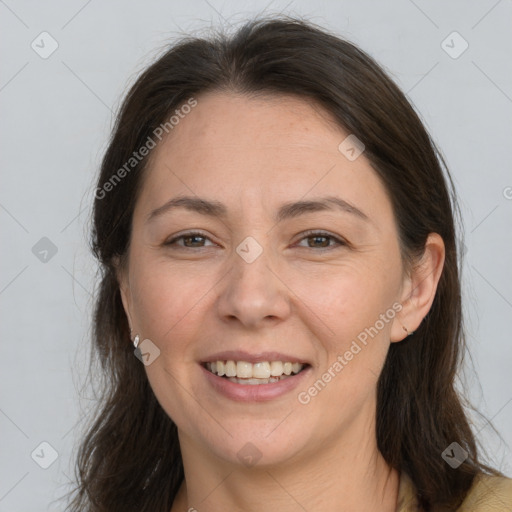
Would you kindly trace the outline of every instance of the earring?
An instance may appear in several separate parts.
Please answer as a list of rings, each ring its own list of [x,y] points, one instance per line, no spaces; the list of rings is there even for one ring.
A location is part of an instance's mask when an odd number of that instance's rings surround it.
[[[414,331],[409,332],[407,328],[404,326],[402,326],[403,330],[407,333],[407,336],[410,336],[414,334]]]
[[[140,340],[140,336],[137,334],[133,340],[134,347],[137,348]]]

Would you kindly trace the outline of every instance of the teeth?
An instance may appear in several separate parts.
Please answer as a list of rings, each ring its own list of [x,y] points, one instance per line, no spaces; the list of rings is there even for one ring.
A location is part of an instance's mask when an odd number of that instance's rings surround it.
[[[244,361],[237,361],[236,364],[236,376],[239,378],[251,378],[253,375],[252,364]]]
[[[272,361],[270,364],[271,376],[275,377],[280,376],[283,374],[283,363],[279,361]]]
[[[234,378],[229,378],[230,381],[235,383],[253,385],[263,384],[267,384],[269,381],[269,379],[265,379],[247,378],[249,379],[236,378],[232,377]]]
[[[260,379],[267,379],[271,376],[270,363],[268,362],[260,362],[252,365],[252,377]]]
[[[237,374],[237,366],[235,362],[231,360],[225,363],[225,375],[228,377],[235,377]]]
[[[245,361],[237,361],[229,360],[227,361],[219,361],[206,363],[206,368],[213,373],[219,376],[225,376],[232,381],[247,384],[258,384],[275,382],[292,374],[298,374],[305,366],[300,363],[283,362],[279,361],[250,363]]]

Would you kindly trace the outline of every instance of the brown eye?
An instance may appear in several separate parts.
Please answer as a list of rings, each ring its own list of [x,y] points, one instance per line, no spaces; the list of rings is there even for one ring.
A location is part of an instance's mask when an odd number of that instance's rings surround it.
[[[318,236],[308,237],[309,242],[310,240],[314,241],[310,244],[310,247],[314,246],[317,247],[328,247],[330,242],[330,237],[325,236],[321,235],[323,236]]]
[[[191,233],[186,233],[173,238],[165,243],[164,245],[169,246],[176,246],[184,248],[199,248],[206,247],[205,242],[210,239],[201,233],[197,232],[189,232]],[[183,241],[183,243],[176,243],[179,241]]]
[[[307,240],[307,248],[329,249],[337,247],[337,246],[346,245],[344,241],[337,237],[329,233],[321,232],[311,232],[306,234],[300,241]],[[331,244],[332,241],[335,244]]]
[[[195,247],[202,246],[201,243],[201,239],[205,240],[205,237],[198,235],[189,235],[183,237],[184,245],[187,246],[191,246]]]

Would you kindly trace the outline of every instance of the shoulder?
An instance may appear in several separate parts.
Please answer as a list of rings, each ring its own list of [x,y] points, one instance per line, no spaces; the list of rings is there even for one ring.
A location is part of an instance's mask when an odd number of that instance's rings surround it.
[[[479,474],[475,478],[472,486],[463,502],[456,512],[512,512],[512,479],[507,477],[502,477],[483,474]],[[396,512],[417,512],[420,510],[416,498],[416,490],[410,478],[406,473],[402,472],[400,479],[400,485]]]
[[[512,478],[481,474],[475,477],[474,483],[464,501],[457,512],[500,512],[512,510]]]

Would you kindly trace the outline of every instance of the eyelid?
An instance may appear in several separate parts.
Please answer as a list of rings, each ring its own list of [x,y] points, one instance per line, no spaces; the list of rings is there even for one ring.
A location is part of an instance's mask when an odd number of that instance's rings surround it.
[[[335,241],[337,245],[322,248],[304,247],[303,248],[316,250],[317,252],[336,248],[336,247],[349,245],[347,241],[341,237],[323,230],[316,230],[312,229],[301,233],[298,242],[300,242],[308,238],[315,236],[330,238]],[[164,242],[163,246],[177,245],[176,242],[186,237],[191,237],[198,236],[206,239],[215,244],[208,235],[198,230],[193,231],[188,231],[174,236],[170,239]],[[183,245],[178,245],[178,247],[185,249],[201,249],[205,247],[187,247]]]
[[[194,230],[196,231],[187,231],[183,233],[175,235],[171,238],[165,241],[163,245],[165,246],[170,245],[175,245],[175,242],[186,237],[188,237],[199,236],[211,241],[213,243],[214,243],[208,235],[198,230]],[[185,246],[178,246],[185,249],[191,249]]]
[[[322,251],[333,249],[340,246],[349,246],[348,242],[343,238],[337,235],[335,235],[327,231],[321,230],[317,230],[313,230],[309,230],[304,232],[300,234],[299,243],[305,239],[315,236],[330,238],[336,242],[337,246],[335,245],[323,248],[318,248],[316,252],[324,250]],[[309,249],[316,249],[311,247],[303,247]]]

